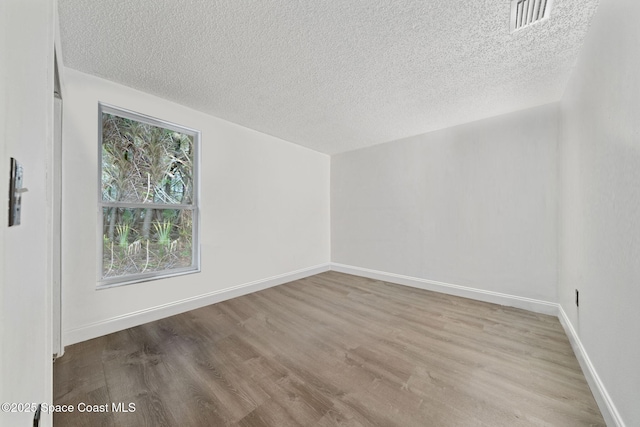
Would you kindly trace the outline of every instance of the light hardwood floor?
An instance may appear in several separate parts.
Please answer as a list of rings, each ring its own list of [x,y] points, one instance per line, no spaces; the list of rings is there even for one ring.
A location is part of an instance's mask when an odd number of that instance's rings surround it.
[[[55,404],[108,404],[110,412],[58,414],[54,416],[55,426],[353,426],[601,426],[605,425],[563,329],[555,317],[338,273],[328,272],[67,347],[65,355],[54,364]],[[135,403],[135,412],[112,412],[111,402]]]

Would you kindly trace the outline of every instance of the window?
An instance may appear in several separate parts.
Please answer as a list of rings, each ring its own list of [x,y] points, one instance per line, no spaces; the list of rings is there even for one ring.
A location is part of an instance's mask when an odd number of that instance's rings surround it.
[[[198,156],[200,133],[194,130],[100,103],[99,108],[100,127],[99,138],[100,145],[99,170],[100,189],[99,224],[101,244],[100,271],[100,287],[128,284],[147,280],[199,271],[198,212]]]

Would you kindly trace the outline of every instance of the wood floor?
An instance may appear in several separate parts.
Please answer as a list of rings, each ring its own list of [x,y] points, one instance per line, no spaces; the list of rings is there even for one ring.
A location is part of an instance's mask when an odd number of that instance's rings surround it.
[[[74,404],[76,412],[54,414],[55,426],[312,426],[319,427],[332,426],[605,426],[604,422],[562,328],[556,317],[381,282],[329,271],[322,274],[67,347],[65,355],[54,364],[55,404]],[[95,413],[77,412],[78,403],[108,406],[109,412]],[[113,412],[112,402],[135,405],[135,412]]]

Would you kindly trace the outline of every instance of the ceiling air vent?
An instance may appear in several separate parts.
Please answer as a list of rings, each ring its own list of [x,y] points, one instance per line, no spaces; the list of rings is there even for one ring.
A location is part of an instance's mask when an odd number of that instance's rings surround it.
[[[543,20],[550,16],[550,12],[552,0],[512,0],[511,5],[511,32],[517,31],[530,25]]]

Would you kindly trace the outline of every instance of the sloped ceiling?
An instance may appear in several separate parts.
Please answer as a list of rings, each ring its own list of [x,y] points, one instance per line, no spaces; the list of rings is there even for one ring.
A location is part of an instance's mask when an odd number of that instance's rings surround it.
[[[114,81],[330,155],[559,100],[599,0],[554,0],[550,19],[510,34],[510,0],[457,1],[453,0],[211,0],[58,0],[63,58],[68,67]]]

